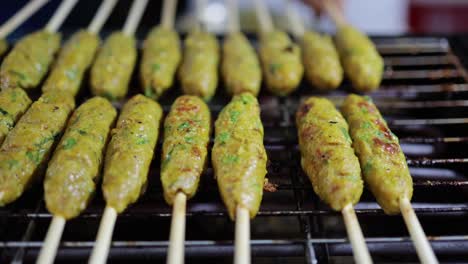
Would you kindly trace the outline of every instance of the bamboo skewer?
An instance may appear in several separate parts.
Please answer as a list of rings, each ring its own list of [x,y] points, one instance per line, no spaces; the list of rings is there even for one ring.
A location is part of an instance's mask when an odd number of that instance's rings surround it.
[[[129,36],[134,35],[134,34],[143,14],[146,6],[148,2],[148,0],[134,0],[128,16],[123,28],[123,32]]]
[[[287,15],[292,33],[297,40],[300,40],[306,31],[304,25],[299,17],[300,17],[293,5],[293,1],[289,0],[288,2],[286,12],[287,10]]]
[[[353,251],[354,255],[354,259],[356,263],[373,263],[366,245],[364,237],[352,204],[349,204],[343,208],[342,213],[347,232],[348,237],[350,241]]]
[[[324,8],[331,18],[338,28],[348,24],[343,14],[339,9],[334,2],[335,1],[326,0],[328,1],[323,1]]]
[[[54,216],[52,220],[45,238],[44,243],[39,255],[37,262],[39,264],[44,264],[53,263],[56,253],[63,231],[66,221],[63,217],[59,216]],[[115,6],[116,0],[105,0],[100,6],[91,23],[88,30],[93,33],[97,34],[102,27],[103,23],[106,21],[114,6]]]
[[[93,264],[99,264],[106,263],[107,258],[111,242],[112,236],[113,231],[117,217],[117,211],[112,207],[106,205],[100,224],[94,247],[92,252],[88,263]],[[134,0],[128,16],[125,22],[123,29],[124,34],[131,36],[134,34],[145,10],[148,0]]]
[[[161,22],[160,21],[161,25],[162,26],[166,28],[171,29],[174,27],[175,13],[177,4],[177,0],[165,0],[163,3],[162,15]]]
[[[12,32],[20,25],[26,21],[28,19],[38,10],[45,4],[50,0],[31,0],[22,8],[14,15],[3,24],[0,28],[0,38],[4,38]]]
[[[422,264],[428,264],[439,263],[428,241],[424,231],[411,205],[409,200],[406,198],[402,198],[400,201],[400,209],[409,232],[414,244],[417,253],[420,260]]]
[[[246,264],[251,263],[250,244],[250,220],[249,211],[245,208],[239,205],[236,210],[235,236],[235,247],[234,264]]]
[[[45,27],[45,31],[46,30],[50,32],[56,32],[60,26],[61,26],[65,19],[69,14],[73,7],[74,7],[78,0],[64,0],[60,5],[48,23]]]
[[[184,251],[185,229],[186,203],[187,196],[182,192],[178,192],[174,200],[172,215],[170,235],[167,262],[169,264],[180,264],[184,263]]]
[[[272,20],[272,19],[266,6],[265,7],[265,2],[262,0],[254,0],[259,30],[262,33],[270,32],[274,30],[274,26]]]
[[[228,22],[227,28],[230,33],[235,33],[240,31],[239,13],[238,6],[238,1],[236,0],[227,0],[227,7],[229,11]]]

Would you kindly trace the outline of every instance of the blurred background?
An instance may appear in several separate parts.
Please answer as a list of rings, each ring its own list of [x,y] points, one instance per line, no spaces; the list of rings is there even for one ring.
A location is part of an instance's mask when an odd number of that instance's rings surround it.
[[[375,35],[427,34],[445,34],[468,33],[468,1],[464,0],[343,0],[343,8],[346,16],[351,23],[370,34]],[[208,29],[215,32],[222,32],[225,26],[228,11],[224,4],[224,0],[206,0],[206,4],[203,10],[202,18]],[[100,2],[95,0],[80,0],[80,4],[73,10],[63,27],[63,32],[69,28],[86,27],[90,21]],[[307,26],[321,31],[334,32],[334,27],[327,16],[317,17],[314,11],[299,0],[293,0]],[[12,36],[25,34],[21,31],[31,31],[39,28],[45,24],[61,0],[52,0]],[[195,5],[195,0],[179,0],[177,11],[177,27],[182,31],[188,30],[193,24]],[[150,0],[147,10],[138,31],[144,36],[148,29],[158,23],[162,0]],[[242,25],[244,31],[254,31],[256,27],[255,11],[251,0],[239,0]],[[120,0],[110,19],[106,25],[106,29],[110,30],[119,29],[122,25],[131,4],[132,0]],[[286,0],[265,0],[268,4],[276,25],[282,27],[287,26],[284,14]],[[0,22],[3,22],[25,4],[27,0],[4,1],[0,12]]]

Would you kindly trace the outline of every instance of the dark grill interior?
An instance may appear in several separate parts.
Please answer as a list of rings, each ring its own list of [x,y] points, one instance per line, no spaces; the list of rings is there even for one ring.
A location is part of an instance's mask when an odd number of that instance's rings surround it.
[[[382,88],[371,95],[396,135],[400,138],[414,179],[413,206],[440,261],[466,260],[468,256],[468,208],[467,197],[468,187],[467,172],[468,154],[468,81],[466,72],[450,47],[461,43],[442,38],[408,37],[376,38],[380,52],[385,56],[386,69]],[[330,210],[313,192],[309,181],[300,167],[294,116],[299,101],[304,97],[319,94],[304,82],[299,90],[287,98],[280,98],[263,91],[260,97],[265,134],[265,144],[270,162],[267,176],[270,182],[277,185],[277,192],[265,192],[260,213],[251,223],[253,262],[258,263],[313,263],[339,259],[351,262],[352,250],[347,240],[341,214]],[[168,244],[171,210],[164,202],[159,177],[160,143],[149,176],[147,191],[138,202],[118,217],[108,263],[127,263],[131,260],[142,262],[164,262]],[[188,201],[187,215],[186,258],[188,263],[223,263],[232,261],[233,249],[234,225],[229,219],[219,196],[211,167],[202,177],[201,188],[194,199]],[[0,262],[30,263],[34,262],[46,233],[51,217],[44,206],[41,183],[29,190],[17,202],[0,209]],[[419,261],[401,216],[386,216],[378,206],[370,193],[365,191],[356,211],[374,261]],[[57,263],[82,263],[88,259],[105,204],[99,191],[87,210],[79,217],[67,223],[57,255]],[[221,85],[216,96],[209,104],[214,118],[229,99],[224,93]],[[331,99],[339,105],[346,94],[352,90],[346,81],[338,91],[320,94]],[[180,91],[176,88],[160,100],[166,112]],[[78,103],[90,97],[86,79]],[[134,78],[130,95],[140,92],[137,73]]]

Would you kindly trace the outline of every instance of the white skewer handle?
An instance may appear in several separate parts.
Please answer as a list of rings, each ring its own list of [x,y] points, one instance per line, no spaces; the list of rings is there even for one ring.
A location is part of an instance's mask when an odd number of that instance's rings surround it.
[[[163,2],[163,6],[161,24],[162,26],[169,29],[174,27],[174,20],[177,3],[177,0],[166,0]]]
[[[328,1],[323,1],[324,7],[325,9],[336,25],[338,27],[340,27],[346,24],[347,24],[347,22],[343,14],[338,7],[334,1],[326,0]]]
[[[168,252],[167,264],[184,264],[184,252],[185,230],[186,201],[186,195],[182,192],[178,192],[176,195],[173,206],[170,235],[170,240]]]
[[[114,208],[107,206],[104,211],[103,217],[100,224],[98,233],[96,238],[95,245],[88,263],[91,264],[101,264],[105,263],[108,255],[110,245],[113,231],[117,216],[117,213]]]
[[[255,4],[256,11],[258,24],[259,24],[259,28],[262,33],[273,31],[274,27],[273,24],[272,19],[268,10],[268,8],[265,4],[264,0],[254,0]]]
[[[31,0],[22,8],[14,15],[3,24],[0,28],[0,38],[3,38],[10,34],[13,31],[30,17],[46,3],[50,0]]]
[[[236,0],[227,0],[227,6],[229,11],[228,22],[228,31],[231,33],[239,32],[240,30],[239,14],[238,5],[238,1]]]
[[[128,35],[130,36],[134,35],[135,32],[143,14],[145,10],[145,8],[148,2],[148,0],[134,0],[132,5],[130,11],[123,28],[123,32]]]
[[[102,27],[107,19],[111,13],[117,2],[117,0],[104,0],[101,4],[98,10],[93,19],[88,27],[88,31],[94,34],[97,34],[102,28]]]
[[[56,32],[60,27],[64,21],[67,16],[68,16],[70,12],[77,2],[79,0],[64,0],[60,5],[46,26],[45,29],[50,32]]]
[[[291,30],[291,31],[296,39],[301,39],[305,32],[305,28],[300,18],[300,16],[294,7],[293,2],[292,0],[289,0],[287,4],[287,14]]]
[[[418,256],[422,264],[428,264],[439,263],[429,243],[425,234],[415,213],[408,199],[403,197],[400,201],[400,209],[411,237],[415,246]]]
[[[56,255],[57,250],[63,231],[66,221],[63,217],[57,216],[53,216],[52,220],[47,233],[42,247],[37,260],[35,264],[49,264],[53,263]]]
[[[245,208],[238,206],[236,210],[235,235],[235,247],[234,264],[247,264],[251,263],[250,244],[250,220],[249,211]]]
[[[373,263],[371,258],[360,226],[357,217],[353,208],[352,204],[348,204],[343,208],[342,213],[347,232],[353,251],[355,263],[359,263],[366,264]]]

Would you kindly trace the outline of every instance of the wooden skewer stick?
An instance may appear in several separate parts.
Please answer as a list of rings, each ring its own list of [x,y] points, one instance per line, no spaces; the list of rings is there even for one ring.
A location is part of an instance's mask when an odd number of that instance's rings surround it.
[[[418,219],[408,199],[403,197],[400,201],[400,209],[411,237],[415,246],[418,256],[422,264],[428,264],[439,263],[430,245]]]
[[[92,33],[97,34],[101,29],[107,19],[115,6],[117,2],[117,0],[106,0],[101,3],[101,4],[93,19],[88,27],[88,31]]]
[[[50,32],[56,32],[60,26],[61,26],[65,19],[68,15],[77,2],[79,0],[64,0],[60,5],[44,29]]]
[[[12,32],[20,25],[26,21],[29,18],[46,3],[50,0],[31,0],[22,8],[14,15],[3,24],[0,28],[0,38],[4,38]]]
[[[134,34],[145,10],[145,8],[148,2],[148,0],[134,0],[128,16],[123,28],[123,32],[128,35],[130,36]]]
[[[348,236],[353,250],[355,263],[365,263],[363,264],[373,263],[371,258],[360,226],[352,204],[348,204],[343,208],[342,213]]]
[[[117,217],[117,213],[115,209],[111,207],[107,206],[104,211],[103,217],[100,224],[98,233],[96,238],[95,245],[88,263],[91,264],[101,264],[105,263],[108,255],[110,245],[113,231]]]
[[[239,205],[236,210],[235,238],[235,247],[234,264],[247,264],[251,263],[250,246],[250,218],[249,211],[245,208]]]
[[[301,39],[305,32],[305,28],[303,23],[302,22],[298,13],[295,9],[293,5],[293,1],[289,0],[287,6],[287,14],[292,34],[293,34],[296,39]]]
[[[203,8],[205,7],[207,0],[196,0],[195,3],[195,14],[194,29],[195,31],[202,30],[203,28]]]
[[[227,28],[230,33],[235,33],[240,31],[239,13],[238,6],[238,1],[236,0],[227,0],[227,7],[229,11],[228,22]]]
[[[327,1],[322,1],[323,4],[325,9],[336,25],[337,27],[341,27],[344,25],[348,24],[345,17],[336,4],[335,1],[325,0]]]
[[[36,264],[48,264],[53,263],[56,253],[63,231],[66,221],[63,217],[59,216],[54,216],[50,225],[44,241],[43,247],[42,247],[37,260]]]
[[[178,192],[174,200],[172,216],[171,224],[169,250],[168,251],[167,264],[180,264],[184,263],[184,252],[185,230],[186,203],[187,197],[183,192]]]
[[[170,29],[174,27],[175,13],[177,4],[177,0],[165,0],[163,3],[161,26]]]
[[[274,30],[274,26],[272,20],[272,19],[266,5],[265,4],[264,0],[255,0],[255,7],[256,11],[259,30],[262,33],[270,32]]]

